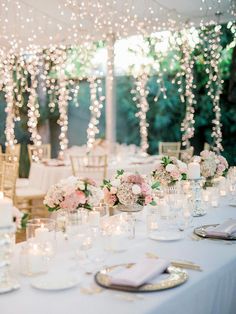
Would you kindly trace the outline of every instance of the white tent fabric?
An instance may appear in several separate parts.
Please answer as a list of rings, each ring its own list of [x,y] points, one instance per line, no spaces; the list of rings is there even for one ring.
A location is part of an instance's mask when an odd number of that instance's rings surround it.
[[[127,0],[122,1],[114,0],[101,0],[97,1],[91,0],[82,1],[76,0],[42,0],[38,1],[34,0],[2,0],[0,8],[0,23],[1,29],[0,42],[1,46],[9,46],[9,43],[16,41],[21,45],[38,44],[42,45],[55,44],[67,44],[78,43],[82,41],[102,39],[108,34],[113,33],[120,37],[124,37],[136,34],[170,27],[175,20],[179,26],[179,23],[194,22],[197,26],[202,19],[206,22],[213,19],[217,20],[216,12],[221,12],[220,22],[232,20],[231,7],[234,0],[223,0],[219,1],[205,0],[195,0],[191,1],[187,0],[135,0],[137,1]]]

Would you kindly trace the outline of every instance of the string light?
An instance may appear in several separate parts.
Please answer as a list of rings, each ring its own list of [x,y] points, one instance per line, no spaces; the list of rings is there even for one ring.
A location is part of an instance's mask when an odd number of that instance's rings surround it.
[[[10,51],[3,63],[5,68],[4,74],[5,80],[5,89],[4,87],[6,101],[7,105],[5,110],[7,115],[6,118],[6,125],[5,129],[6,141],[6,146],[8,146],[13,147],[16,142],[14,131],[15,123],[14,99],[14,82],[13,75],[14,63],[15,59],[14,54]]]
[[[68,84],[65,73],[65,64],[67,55],[66,54],[65,48],[63,49],[58,50],[58,57],[55,61],[56,66],[55,64],[56,69],[59,74],[58,81],[58,102],[59,114],[59,118],[57,122],[60,126],[61,130],[59,137],[59,141],[60,147],[59,157],[62,158],[64,157],[64,152],[68,147],[68,140],[67,136],[68,126],[68,108],[69,92],[67,84]]]
[[[210,98],[212,102],[213,110],[215,116],[212,121],[212,131],[211,135],[213,140],[213,145],[212,147],[215,152],[219,154],[223,150],[222,141],[222,133],[221,128],[222,126],[221,121],[220,96],[222,92],[222,87],[223,81],[221,77],[220,67],[219,67],[221,55],[221,47],[220,43],[221,31],[221,25],[216,25],[215,23],[206,26],[202,26],[200,34],[202,41],[204,49],[205,67],[206,74],[208,75],[208,81],[206,85],[207,94]]]
[[[139,118],[140,132],[141,141],[140,146],[143,153],[147,153],[148,147],[149,147],[148,140],[148,127],[147,118],[146,116],[149,109],[149,105],[146,98],[148,93],[146,89],[146,85],[148,80],[148,77],[146,73],[142,73],[141,75],[136,77],[135,82],[136,89],[137,107],[139,110],[136,116]]]
[[[195,122],[194,117],[194,111],[195,113],[194,104],[196,103],[195,98],[193,91],[194,85],[193,69],[194,63],[194,59],[192,58],[192,54],[193,48],[190,44],[189,36],[191,36],[191,30],[185,29],[180,32],[179,43],[179,51],[181,52],[180,65],[180,71],[178,75],[180,80],[184,81],[182,88],[180,86],[179,89],[181,102],[185,103],[186,109],[185,116],[181,124],[182,138],[182,145],[187,148],[191,147],[190,139],[193,138],[195,130],[194,126]]]
[[[90,105],[89,109],[91,114],[90,120],[88,125],[87,134],[87,144],[88,150],[92,149],[94,144],[96,135],[99,134],[99,130],[98,126],[99,122],[99,119],[101,115],[101,110],[103,106],[102,102],[106,99],[105,98],[102,94],[102,88],[101,83],[102,83],[101,79],[97,79],[96,77],[92,77],[88,79],[90,86]]]
[[[30,75],[31,86],[28,88],[29,96],[27,105],[28,109],[28,129],[31,134],[31,141],[32,139],[34,145],[38,147],[41,146],[42,142],[41,137],[38,132],[37,126],[38,124],[38,119],[40,116],[39,111],[39,107],[37,93],[37,89],[38,83],[37,76],[39,73],[39,59],[37,53],[34,53],[27,58],[26,63],[26,69]],[[38,150],[34,150],[34,155],[32,156],[35,161],[38,161],[39,157],[37,154]]]

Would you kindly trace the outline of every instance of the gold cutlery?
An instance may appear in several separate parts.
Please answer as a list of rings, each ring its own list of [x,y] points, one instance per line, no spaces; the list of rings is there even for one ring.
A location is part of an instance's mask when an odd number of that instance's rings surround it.
[[[180,260],[173,260],[172,262],[171,260],[171,265],[175,267],[178,267],[188,269],[200,271],[202,271],[201,266],[190,261]],[[145,257],[152,258],[158,259],[160,257],[155,254],[156,253],[147,252]]]
[[[82,287],[80,288],[80,292],[84,294],[91,295],[100,293],[104,290],[100,287],[95,285],[92,285],[88,287]]]
[[[121,300],[128,301],[128,302],[132,302],[136,300],[143,300],[144,298],[143,296],[135,294],[125,293],[126,294],[118,293],[120,294],[116,294],[115,297]]]

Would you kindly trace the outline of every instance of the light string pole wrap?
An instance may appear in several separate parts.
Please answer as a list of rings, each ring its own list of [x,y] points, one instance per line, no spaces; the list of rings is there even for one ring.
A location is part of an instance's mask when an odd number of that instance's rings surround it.
[[[221,77],[220,66],[219,68],[222,48],[220,44],[221,34],[221,26],[214,23],[209,25],[201,27],[200,37],[203,43],[204,49],[204,55],[206,68],[206,72],[208,76],[208,81],[206,85],[207,94],[210,98],[212,102],[213,110],[215,116],[212,121],[212,131],[211,135],[213,140],[213,150],[218,154],[223,151],[222,140],[222,130],[221,117],[220,98],[222,91],[222,87],[223,81]]]
[[[5,71],[4,69],[5,85],[4,89],[5,93],[5,97],[7,105],[5,110],[7,115],[6,118],[6,125],[5,129],[6,141],[6,146],[14,147],[14,144],[16,144],[15,133],[14,135],[15,119],[15,110],[14,106],[15,102],[14,97],[14,77],[13,79],[14,66],[15,58],[14,51],[11,49],[7,54],[4,63]]]
[[[101,84],[102,82],[100,78],[95,78],[97,77],[93,76],[92,77],[88,79],[90,86],[90,106],[89,108],[91,115],[87,131],[87,147],[89,152],[93,147],[95,140],[96,135],[99,134],[99,129],[98,127],[99,123],[99,119],[101,115],[101,110],[103,106],[103,102],[105,98],[102,94],[102,88]]]
[[[28,87],[29,96],[27,105],[28,109],[28,129],[31,134],[31,139],[36,147],[40,147],[42,143],[41,136],[39,135],[37,125],[38,127],[38,119],[40,116],[39,110],[39,106],[37,92],[38,81],[39,69],[39,58],[37,53],[36,51],[30,55],[26,61],[26,68],[27,70],[30,75],[30,81],[31,79],[30,87]],[[37,162],[40,158],[39,153],[39,149],[38,151],[37,149],[33,151],[33,157],[32,155],[33,160]]]
[[[185,148],[190,148],[191,144],[190,142],[191,138],[193,138],[195,130],[194,125],[195,124],[194,115],[195,111],[194,106],[196,104],[195,97],[193,92],[194,86],[194,79],[193,72],[194,60],[191,55],[193,50],[193,48],[190,44],[189,36],[191,35],[191,30],[187,29],[183,29],[181,32],[181,37],[180,50],[182,53],[182,57],[180,61],[181,72],[181,76],[185,78],[184,90],[181,89],[182,93],[181,101],[186,103],[186,109],[185,116],[181,124],[182,138],[182,146],[187,147]]]

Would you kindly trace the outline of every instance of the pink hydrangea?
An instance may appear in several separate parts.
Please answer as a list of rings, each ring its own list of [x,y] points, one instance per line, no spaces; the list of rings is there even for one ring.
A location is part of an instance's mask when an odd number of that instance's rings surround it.
[[[144,177],[143,179],[140,175],[136,174],[129,174],[131,175],[126,175],[128,176],[124,177],[124,181],[128,183],[138,184],[142,184],[140,183],[144,182]]]
[[[66,195],[64,199],[61,203],[61,208],[65,210],[76,210],[74,209],[78,208],[79,204],[84,205],[86,203],[86,199],[85,194],[81,191],[77,191],[69,195]]]

